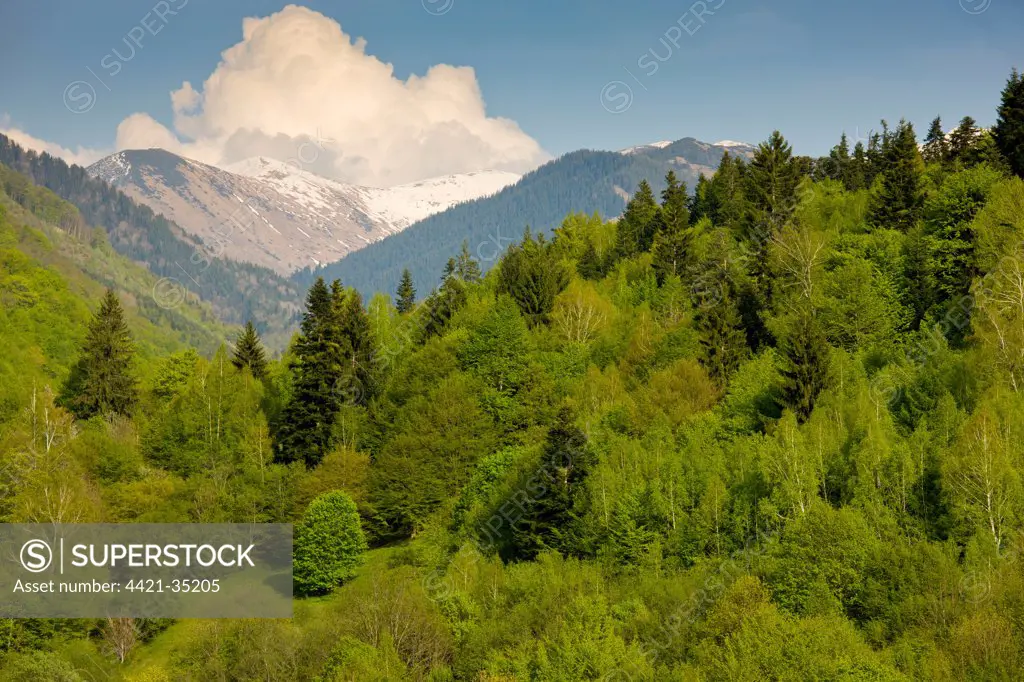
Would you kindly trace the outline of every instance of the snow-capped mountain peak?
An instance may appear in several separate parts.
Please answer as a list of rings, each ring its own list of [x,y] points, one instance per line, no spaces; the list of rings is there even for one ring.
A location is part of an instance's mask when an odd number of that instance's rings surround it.
[[[496,193],[519,180],[520,175],[498,171],[483,171],[445,176],[389,188],[373,188],[339,182],[302,169],[299,165],[257,156],[221,168],[187,159],[161,149],[121,151],[89,166],[89,173],[114,185],[170,219],[227,257],[264,265],[286,275],[307,266],[331,262],[454,205]]]
[[[635,146],[620,150],[619,153],[624,154],[633,154],[647,150],[656,149],[663,149],[674,143],[670,139],[657,142]]]

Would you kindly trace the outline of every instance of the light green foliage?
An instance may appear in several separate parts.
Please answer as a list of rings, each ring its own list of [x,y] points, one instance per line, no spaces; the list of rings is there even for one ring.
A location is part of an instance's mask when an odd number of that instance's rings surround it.
[[[268,359],[261,381],[219,341],[194,351],[153,341],[172,318],[152,318],[130,288],[123,293],[124,325],[138,341],[139,396],[131,413],[77,420],[53,399],[83,347],[103,286],[85,281],[64,253],[71,238],[94,255],[110,250],[33,220],[59,220],[76,232],[75,212],[24,185],[0,222],[0,336],[9,350],[0,361],[0,521],[296,522],[296,583],[300,596],[293,621],[181,621],[138,647],[120,669],[126,679],[510,680],[1016,679],[1024,655],[1018,624],[1024,622],[1022,437],[1024,369],[1024,181],[1008,176],[992,139],[962,133],[958,158],[948,158],[934,133],[923,163],[909,125],[884,126],[864,145],[842,140],[826,159],[795,157],[782,135],[773,135],[750,162],[730,157],[687,198],[670,176],[660,197],[642,189],[618,223],[576,213],[565,217],[552,240],[529,234],[483,277],[469,244],[452,250],[446,270],[416,276],[441,285],[418,306],[376,295],[367,306],[340,283],[313,286],[301,330],[282,359]],[[94,623],[0,621],[0,671],[83,669],[104,651]]]
[[[306,595],[327,593],[353,577],[367,547],[355,504],[347,495],[339,491],[322,494],[313,500],[296,529],[294,556],[294,577],[296,592]]]

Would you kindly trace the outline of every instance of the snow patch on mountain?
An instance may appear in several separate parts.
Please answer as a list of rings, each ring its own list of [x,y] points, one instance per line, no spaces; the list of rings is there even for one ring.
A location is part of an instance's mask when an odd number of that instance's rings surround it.
[[[200,239],[226,257],[267,266],[286,275],[311,264],[331,263],[366,245],[402,231],[411,224],[460,203],[494,194],[521,179],[516,173],[485,171],[433,178],[388,189],[350,185],[316,175],[296,165],[258,156],[221,168],[190,160],[160,149],[123,151],[105,158],[88,168],[89,173],[119,188]]]
[[[624,154],[633,154],[652,149],[663,149],[674,143],[670,139],[657,142],[635,146],[620,150],[619,153]]]

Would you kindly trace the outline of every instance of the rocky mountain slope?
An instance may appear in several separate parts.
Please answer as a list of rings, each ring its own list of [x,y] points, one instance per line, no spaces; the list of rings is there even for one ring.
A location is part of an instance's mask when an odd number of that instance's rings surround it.
[[[396,234],[411,224],[465,201],[490,195],[519,180],[518,174],[490,171],[447,176],[385,189],[349,185],[318,176],[293,165],[262,157],[249,159],[224,169],[193,161],[160,149],[123,151],[105,158],[87,168],[90,174],[107,182],[166,217],[225,257],[264,266],[286,275],[305,267],[328,264],[390,235]]]

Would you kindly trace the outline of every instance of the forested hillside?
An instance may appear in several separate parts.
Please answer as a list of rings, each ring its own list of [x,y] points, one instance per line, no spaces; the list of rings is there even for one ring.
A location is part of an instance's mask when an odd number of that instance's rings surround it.
[[[294,323],[300,297],[295,286],[267,269],[221,258],[222,244],[204,244],[190,238],[176,226],[102,181],[90,177],[84,169],[48,155],[25,150],[0,134],[0,163],[25,175],[36,184],[47,188],[77,207],[87,225],[103,227],[110,243],[117,252],[147,267],[159,277],[168,278],[167,286],[190,292],[211,304],[217,315],[227,322],[240,324],[251,318],[258,318],[262,328],[282,332]],[[224,225],[224,239],[230,240],[232,231],[245,227],[240,225]]]
[[[526,175],[516,184],[491,197],[470,201],[428,218],[393,236],[371,245],[323,268],[297,273],[292,279],[307,289],[319,275],[329,280],[338,278],[367,296],[377,291],[392,291],[398,284],[403,269],[408,268],[415,280],[433,287],[446,260],[466,242],[470,251],[486,271],[494,265],[508,246],[521,238],[524,227],[550,234],[569,212],[595,213],[606,219],[616,218],[623,211],[630,192],[645,178],[653,183],[656,191],[663,189],[662,178],[671,168],[682,181],[694,186],[700,171],[713,172],[725,153],[743,156],[749,148],[708,145],[689,137],[662,148],[643,148],[628,154],[600,151],[579,151],[568,154]]]
[[[826,159],[801,160],[778,131],[760,145],[750,162],[731,159],[691,192],[671,173],[658,193],[641,180],[619,222],[572,214],[550,236],[526,234],[486,273],[470,249],[452,253],[436,292],[407,273],[393,299],[318,279],[308,291],[300,332],[281,360],[269,360],[252,325],[212,356],[187,350],[153,359],[139,372],[140,329],[113,292],[75,307],[75,347],[40,336],[32,350],[42,365],[78,354],[68,381],[54,371],[30,395],[5,376],[0,392],[9,407],[0,418],[0,521],[295,522],[296,617],[290,620],[177,621],[8,620],[0,624],[0,679],[251,680],[1014,680],[1024,664],[1024,525],[1024,80],[1014,71],[991,132],[964,120],[951,138],[936,119],[921,149],[913,126],[904,120],[851,150],[844,137]],[[62,506],[44,505],[60,489]]]

